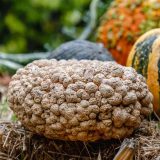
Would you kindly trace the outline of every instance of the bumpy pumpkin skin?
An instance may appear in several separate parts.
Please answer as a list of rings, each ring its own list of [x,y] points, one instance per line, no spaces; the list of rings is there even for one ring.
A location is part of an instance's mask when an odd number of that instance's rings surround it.
[[[156,113],[160,116],[160,28],[158,29],[154,29],[148,32],[139,38],[133,47],[128,57],[127,64],[127,66],[131,66],[137,70],[138,72],[139,73],[146,77],[147,82],[148,86],[154,97],[154,109]]]
[[[109,50],[110,51],[117,62],[123,65],[127,64],[126,63],[127,58],[132,46],[138,38],[140,36],[147,31],[151,30],[152,29],[160,27],[160,0],[114,0],[111,5],[110,7],[102,19],[102,21],[98,30],[97,40],[103,43]]]

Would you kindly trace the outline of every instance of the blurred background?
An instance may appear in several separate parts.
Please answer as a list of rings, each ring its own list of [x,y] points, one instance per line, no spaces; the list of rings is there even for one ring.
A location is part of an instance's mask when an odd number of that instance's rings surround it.
[[[63,42],[75,39],[81,36],[82,33],[87,26],[90,21],[91,17],[92,16],[90,12],[91,2],[97,4],[93,6],[96,13],[97,13],[96,22],[95,26],[99,23],[99,19],[106,10],[112,0],[22,0],[0,0],[0,36],[1,34],[0,43],[0,51],[8,53],[19,53],[41,51],[48,51],[52,50]],[[86,38],[92,39],[96,38],[95,37],[94,33]]]

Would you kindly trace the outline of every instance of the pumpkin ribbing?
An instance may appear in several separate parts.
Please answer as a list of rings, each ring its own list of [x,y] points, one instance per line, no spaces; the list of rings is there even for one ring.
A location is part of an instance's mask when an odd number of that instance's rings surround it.
[[[155,29],[148,32],[139,38],[133,47],[129,55],[127,62],[127,66],[131,66],[137,70],[140,73],[146,77],[147,83],[149,87],[149,88],[154,96],[154,109],[157,114],[160,115],[160,29]]]
[[[137,43],[135,50],[135,52],[132,63],[132,67],[136,68],[136,69],[139,73],[144,75],[147,79],[147,72],[149,59],[149,55],[152,51],[152,46],[157,37],[157,35],[153,35],[149,37],[145,39],[146,40],[139,43]]]

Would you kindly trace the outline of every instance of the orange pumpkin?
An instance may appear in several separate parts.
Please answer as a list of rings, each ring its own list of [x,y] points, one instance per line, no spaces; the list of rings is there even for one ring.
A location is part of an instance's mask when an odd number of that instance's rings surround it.
[[[136,69],[138,73],[139,73],[146,77],[147,82],[148,86],[154,97],[154,109],[156,113],[160,116],[160,28],[158,29],[154,29],[146,33],[140,37],[134,45],[128,57],[127,64],[127,66],[130,66]]]
[[[98,30],[98,42],[102,42],[109,50],[110,51],[117,62],[123,65],[125,65],[130,50],[132,46],[139,36],[151,29],[160,27],[160,0],[116,0],[112,2],[110,7],[106,13],[102,18],[102,21]]]

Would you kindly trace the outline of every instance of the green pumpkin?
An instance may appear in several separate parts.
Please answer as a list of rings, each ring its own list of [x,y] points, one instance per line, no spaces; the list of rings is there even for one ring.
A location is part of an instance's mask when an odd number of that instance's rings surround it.
[[[146,33],[140,37],[134,45],[129,55],[127,62],[127,66],[130,66],[136,69],[138,73],[142,74],[145,77],[150,90],[152,93],[154,97],[154,110],[160,117],[160,28],[158,29],[154,29]]]

